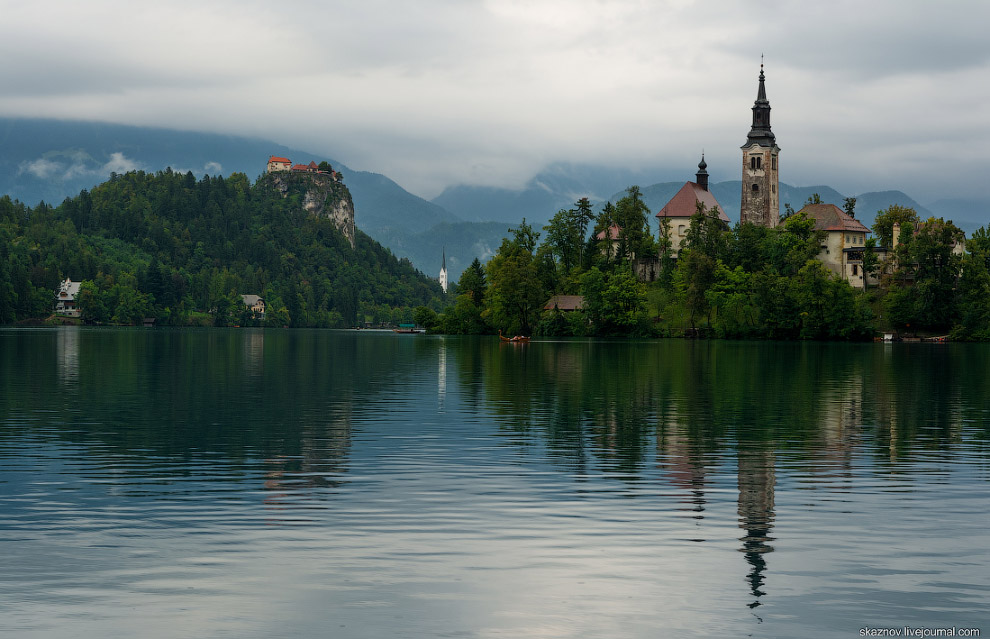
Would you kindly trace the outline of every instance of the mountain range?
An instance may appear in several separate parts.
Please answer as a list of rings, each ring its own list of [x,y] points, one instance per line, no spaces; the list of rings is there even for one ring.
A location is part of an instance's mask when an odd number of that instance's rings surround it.
[[[452,280],[476,257],[484,260],[494,253],[510,227],[525,218],[535,226],[543,226],[559,209],[571,207],[580,197],[588,197],[598,205],[621,198],[629,185],[639,185],[650,210],[659,210],[686,181],[694,178],[694,166],[681,175],[663,175],[649,168],[631,169],[564,163],[551,164],[518,189],[465,185],[451,186],[431,201],[413,195],[385,175],[352,169],[330,157],[256,138],[92,122],[13,118],[0,118],[0,192],[33,206],[41,200],[54,204],[106,180],[113,173],[141,170],[153,172],[170,167],[175,171],[214,175],[241,172],[253,179],[263,173],[269,155],[285,156],[298,163],[328,161],[342,174],[354,200],[356,225],[400,257],[406,257],[425,274],[437,274],[443,254]],[[922,218],[934,215],[953,220],[968,233],[990,221],[987,202],[949,198],[923,205],[899,190],[857,194],[857,217],[869,226],[876,212],[893,204],[914,207]],[[800,187],[780,183],[780,201],[798,209],[816,192],[823,201],[841,205],[845,196],[827,185]],[[714,182],[711,189],[732,220],[738,219],[741,181]]]

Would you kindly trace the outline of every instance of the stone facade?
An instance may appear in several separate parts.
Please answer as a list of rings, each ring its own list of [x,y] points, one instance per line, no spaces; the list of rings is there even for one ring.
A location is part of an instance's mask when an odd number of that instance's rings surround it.
[[[770,105],[766,97],[764,72],[761,65],[759,81],[758,95],[753,107],[752,125],[746,143],[742,147],[742,184],[740,222],[748,222],[767,227],[776,227],[779,222],[779,150],[770,123]]]
[[[867,227],[834,205],[834,204],[807,204],[798,214],[804,214],[815,221],[815,229],[825,234],[817,258],[832,272],[856,288],[864,288],[864,284],[875,285],[879,282],[875,276],[870,276],[869,281],[865,282],[866,275],[862,268],[863,261],[862,257],[866,239],[870,231]]]

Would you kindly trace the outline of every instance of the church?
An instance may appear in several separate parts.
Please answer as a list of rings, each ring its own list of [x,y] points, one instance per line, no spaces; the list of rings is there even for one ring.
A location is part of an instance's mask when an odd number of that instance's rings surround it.
[[[770,105],[766,95],[765,76],[761,63],[757,96],[752,111],[752,124],[745,143],[742,147],[742,191],[740,214],[740,221],[773,228],[779,224],[779,150],[770,123]],[[672,257],[677,258],[692,216],[695,212],[699,203],[709,210],[715,211],[727,228],[730,224],[730,219],[709,189],[707,166],[703,156],[699,164],[695,182],[686,182],[678,192],[656,215],[661,226],[661,233],[670,239]]]
[[[752,127],[742,148],[742,186],[740,216],[740,222],[747,222],[766,227],[776,227],[779,223],[779,148],[776,143],[775,136],[771,129],[770,118],[771,108],[766,95],[764,70],[761,63],[757,98],[752,109]]]

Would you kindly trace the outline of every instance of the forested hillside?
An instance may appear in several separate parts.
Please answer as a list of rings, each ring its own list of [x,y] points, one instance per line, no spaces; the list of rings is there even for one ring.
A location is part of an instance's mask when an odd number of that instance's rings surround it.
[[[206,323],[226,324],[246,321],[240,294],[259,294],[268,302],[270,324],[298,326],[347,326],[362,321],[400,321],[411,317],[410,307],[432,303],[441,293],[439,286],[358,230],[353,247],[330,218],[310,215],[303,206],[304,189],[294,188],[283,194],[263,178],[254,184],[242,173],[196,180],[191,172],[128,172],[65,201],[55,209],[43,203],[31,208],[6,196],[0,199],[0,324],[50,315],[54,291],[62,280],[84,281],[79,300],[86,320],[129,324],[151,315],[168,324]],[[341,183],[338,196],[350,202],[348,189]]]

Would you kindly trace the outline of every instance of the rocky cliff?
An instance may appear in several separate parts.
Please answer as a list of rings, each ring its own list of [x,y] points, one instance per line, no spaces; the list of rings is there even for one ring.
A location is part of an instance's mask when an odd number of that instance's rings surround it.
[[[355,238],[354,205],[350,192],[339,178],[339,174],[321,173],[289,172],[266,173],[261,179],[286,198],[294,194],[300,194],[302,206],[311,216],[330,218],[354,248]]]

